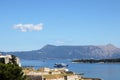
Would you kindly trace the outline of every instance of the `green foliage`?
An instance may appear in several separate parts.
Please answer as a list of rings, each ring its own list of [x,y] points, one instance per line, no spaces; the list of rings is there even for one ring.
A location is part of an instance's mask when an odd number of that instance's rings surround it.
[[[120,58],[115,58],[117,59],[101,59],[97,60],[93,59],[86,59],[74,60],[71,62],[77,62],[90,63],[97,63],[101,62],[106,63],[120,63]]]
[[[0,63],[5,63],[5,59],[4,58],[0,58]]]
[[[0,80],[26,80],[26,78],[23,73],[22,70],[22,68],[16,65],[12,64],[4,64],[0,63]]]
[[[16,56],[12,55],[11,54],[12,59],[11,57],[10,63],[15,64],[13,65],[17,65],[16,58]]]

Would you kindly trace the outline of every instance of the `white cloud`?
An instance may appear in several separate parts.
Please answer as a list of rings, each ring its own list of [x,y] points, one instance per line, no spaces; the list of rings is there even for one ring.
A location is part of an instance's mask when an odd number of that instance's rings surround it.
[[[31,24],[17,24],[13,26],[14,29],[19,30],[23,32],[34,31],[41,31],[43,28],[43,24],[41,23],[39,24],[35,24],[37,25]]]
[[[57,44],[64,44],[66,42],[58,40],[54,42]]]
[[[65,40],[56,40],[55,39],[54,44],[59,45],[63,45],[74,44],[72,39],[69,39]]]

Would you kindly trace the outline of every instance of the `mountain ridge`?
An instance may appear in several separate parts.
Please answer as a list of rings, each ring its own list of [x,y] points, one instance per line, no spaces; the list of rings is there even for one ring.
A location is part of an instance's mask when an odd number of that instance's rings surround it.
[[[23,59],[86,59],[93,58],[97,59],[110,58],[120,58],[120,48],[118,48],[111,44],[99,46],[91,45],[81,45],[83,46],[79,45],[63,45],[59,46],[47,44],[48,45],[46,45],[40,49],[36,50],[29,51],[13,52],[2,52],[5,54],[12,54],[17,56]]]

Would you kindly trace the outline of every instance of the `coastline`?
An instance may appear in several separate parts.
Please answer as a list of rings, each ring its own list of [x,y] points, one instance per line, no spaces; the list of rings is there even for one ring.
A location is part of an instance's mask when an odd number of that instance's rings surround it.
[[[72,63],[120,63],[120,58],[117,58],[113,59],[80,59],[72,60]]]
[[[28,79],[37,80],[102,80],[99,78],[92,78],[84,77],[84,76],[80,74],[76,74],[75,72],[71,71],[67,70],[69,69],[63,68],[51,68],[53,69],[45,67],[41,68],[40,68],[36,70],[35,69],[31,67],[32,68],[26,67],[28,68],[23,68],[23,72],[24,72]]]

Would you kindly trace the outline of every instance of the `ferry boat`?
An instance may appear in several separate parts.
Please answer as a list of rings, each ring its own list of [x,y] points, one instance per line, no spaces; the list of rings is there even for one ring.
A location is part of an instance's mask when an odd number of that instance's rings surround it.
[[[64,63],[55,63],[54,66],[55,67],[57,68],[68,67],[68,65]]]

